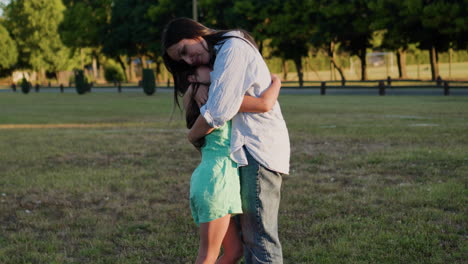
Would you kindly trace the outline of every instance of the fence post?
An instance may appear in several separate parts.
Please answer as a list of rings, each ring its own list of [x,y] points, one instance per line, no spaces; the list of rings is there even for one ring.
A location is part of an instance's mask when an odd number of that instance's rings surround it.
[[[445,81],[444,84],[444,95],[446,96],[450,95],[449,86],[449,85],[448,81]]]
[[[326,82],[321,82],[320,94],[323,95],[327,94],[326,93]]]
[[[438,76],[436,82],[437,86],[442,86],[442,80],[441,76]]]
[[[119,82],[121,81],[117,82],[118,92],[121,93],[122,91],[121,82]]]
[[[383,80],[381,80],[381,82],[380,80],[378,84],[379,90],[379,94],[380,96],[384,96],[385,94],[385,85]]]
[[[64,88],[63,84],[60,84],[60,92],[63,93],[64,92]]]
[[[388,87],[391,87],[392,80],[390,76],[388,76],[387,79],[387,83]]]

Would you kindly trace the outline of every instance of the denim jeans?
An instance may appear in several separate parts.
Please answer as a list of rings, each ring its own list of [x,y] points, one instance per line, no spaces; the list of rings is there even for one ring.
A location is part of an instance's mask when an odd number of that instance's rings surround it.
[[[243,214],[238,216],[244,245],[244,251],[245,263],[249,264],[258,263],[272,263],[279,264],[283,263],[282,250],[278,235],[278,214],[280,199],[280,193],[282,178],[282,174],[267,169],[258,163],[246,150],[249,166],[240,167],[240,177],[242,204]]]

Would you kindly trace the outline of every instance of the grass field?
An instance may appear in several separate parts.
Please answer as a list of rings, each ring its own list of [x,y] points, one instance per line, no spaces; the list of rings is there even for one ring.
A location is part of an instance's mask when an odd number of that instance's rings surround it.
[[[170,94],[157,94],[151,97],[138,94],[113,94],[97,93],[80,96],[73,94],[40,94],[3,93],[0,97],[0,263],[192,263],[197,251],[197,228],[191,219],[188,201],[189,179],[200,158],[185,139],[186,133],[181,116],[177,111],[171,121],[172,103]],[[468,257],[467,231],[468,119],[468,99],[463,97],[424,97],[330,96],[282,95],[280,100],[290,133],[292,147],[291,174],[284,176],[280,214],[280,234],[283,244],[285,263],[465,263]]]

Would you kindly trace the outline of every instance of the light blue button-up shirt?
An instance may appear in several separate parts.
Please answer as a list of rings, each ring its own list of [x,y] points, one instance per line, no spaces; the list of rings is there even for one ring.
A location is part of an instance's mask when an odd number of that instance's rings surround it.
[[[245,94],[257,97],[271,85],[271,77],[268,68],[259,51],[249,43],[239,38],[228,38],[224,43],[215,46],[216,58],[211,76],[208,101],[201,109],[201,113],[209,125],[215,128],[222,126],[227,120],[232,120],[231,149],[231,157],[240,167],[248,164],[243,146],[245,146],[251,155],[263,166],[274,171],[289,174],[290,148],[288,131],[278,102],[276,102],[272,110],[265,113],[238,113]],[[238,31],[233,31],[226,34],[242,37],[242,33]]]

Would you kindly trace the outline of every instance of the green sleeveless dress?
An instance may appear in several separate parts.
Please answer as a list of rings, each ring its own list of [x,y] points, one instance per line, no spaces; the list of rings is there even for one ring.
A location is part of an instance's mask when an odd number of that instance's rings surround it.
[[[223,126],[215,130],[205,137],[205,145],[201,148],[202,158],[201,162],[192,175],[190,189],[190,205],[193,217],[196,224],[209,222],[229,214],[242,214],[239,175],[237,165],[230,157],[230,146],[231,122],[229,121]]]

